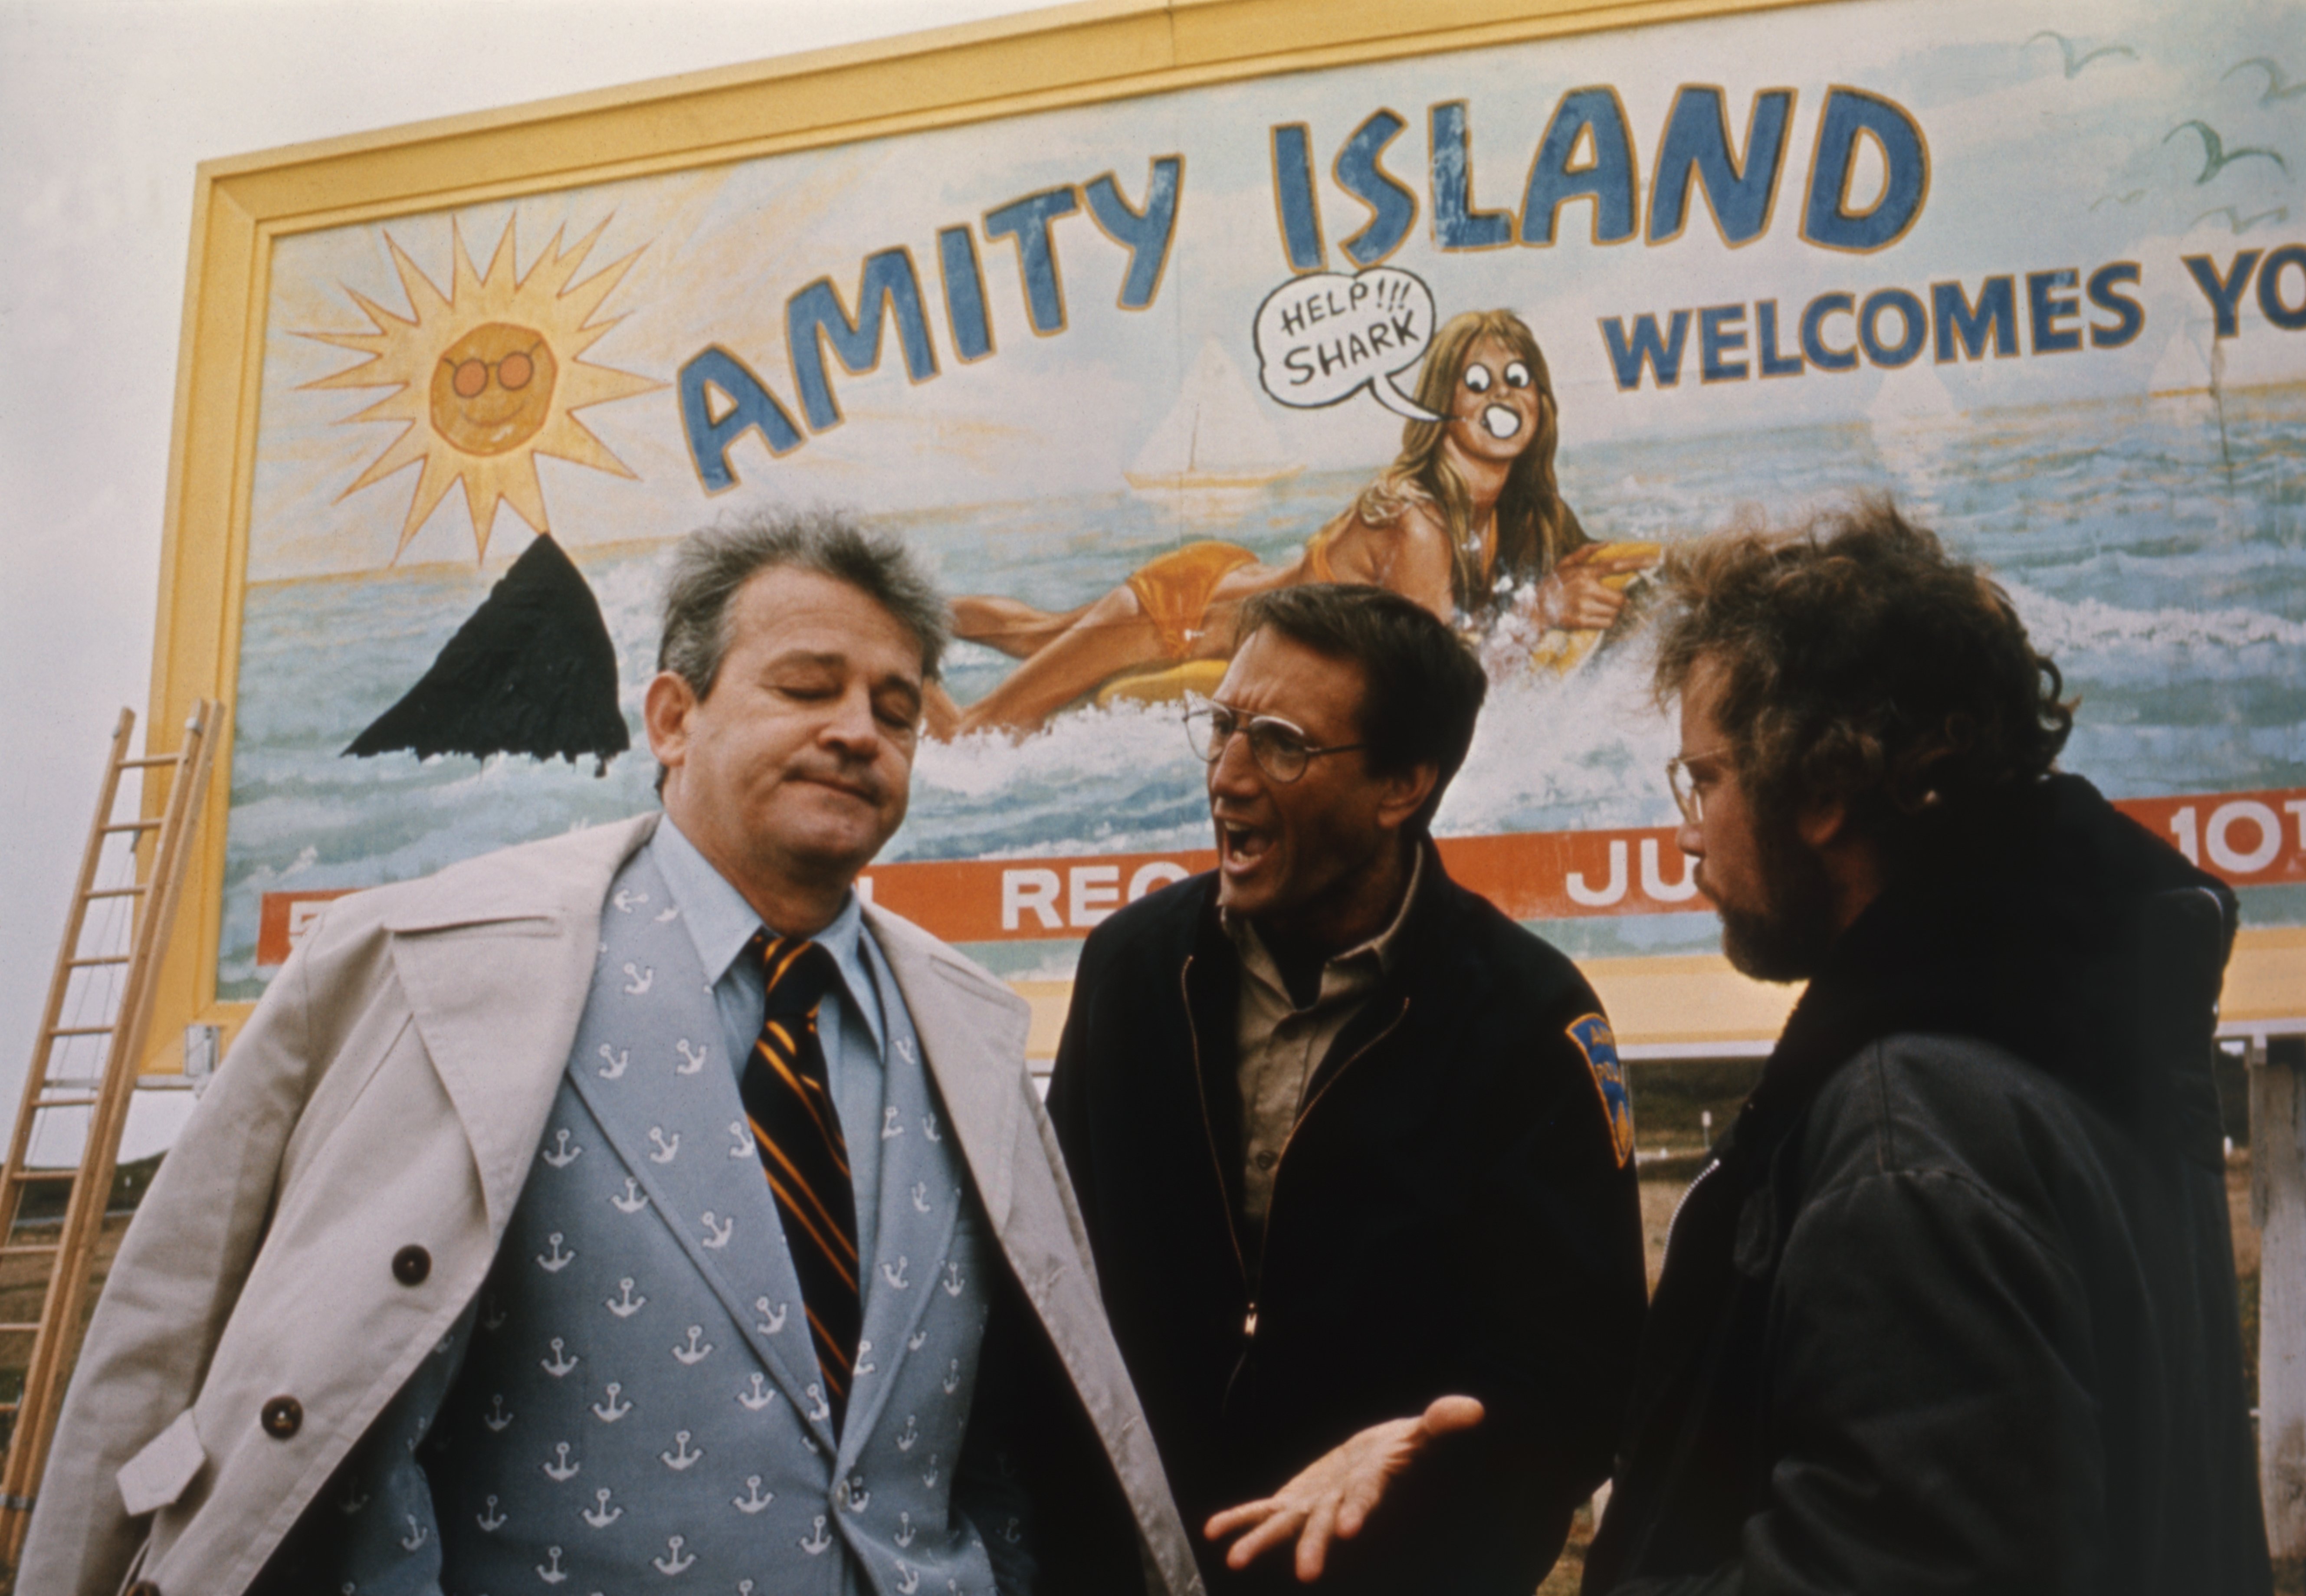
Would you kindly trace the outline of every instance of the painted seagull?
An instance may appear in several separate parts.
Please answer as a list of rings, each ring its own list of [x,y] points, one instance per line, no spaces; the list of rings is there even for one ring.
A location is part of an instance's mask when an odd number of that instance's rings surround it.
[[[2195,218],[2189,229],[2208,220],[2224,217],[2234,235],[2238,235],[2262,221],[2286,222],[2289,217],[2288,208],[2284,207],[2242,218],[2235,206],[2230,206],[2205,213]]]
[[[2062,54],[2064,78],[2071,81],[2092,62],[2105,56],[2119,55],[2137,60],[2136,52],[2126,46],[2117,45],[2104,47],[2085,54],[2078,54],[2080,47],[2077,43],[2056,32],[2047,30],[2036,32],[2026,41],[2027,47],[2046,38],[2056,43]]]
[[[2271,58],[2262,56],[2245,59],[2228,70],[2222,77],[2222,81],[2250,67],[2261,68],[2268,77],[2268,85],[2259,102],[2262,105],[2306,96],[2306,83],[2291,84],[2278,64]]]
[[[2285,159],[2276,150],[2257,147],[2243,147],[2227,152],[2219,133],[2199,119],[2191,119],[2170,130],[2162,142],[2166,143],[2189,128],[2196,131],[2202,140],[2205,149],[2205,163],[2202,172],[2194,181],[2198,186],[2208,183],[2226,166],[2241,159],[2254,157],[2272,159],[2286,175],[2288,170]]]

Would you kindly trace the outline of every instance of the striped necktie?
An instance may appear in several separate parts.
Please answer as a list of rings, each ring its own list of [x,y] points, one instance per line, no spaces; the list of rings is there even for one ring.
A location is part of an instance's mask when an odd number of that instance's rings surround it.
[[[817,1009],[825,992],[839,979],[833,956],[812,941],[773,937],[756,932],[747,952],[762,960],[766,980],[765,1016],[759,1038],[740,1078],[740,1093],[801,1285],[803,1302],[836,1432],[841,1421],[861,1324],[855,1201],[845,1142],[830,1092],[825,1058],[817,1027]]]

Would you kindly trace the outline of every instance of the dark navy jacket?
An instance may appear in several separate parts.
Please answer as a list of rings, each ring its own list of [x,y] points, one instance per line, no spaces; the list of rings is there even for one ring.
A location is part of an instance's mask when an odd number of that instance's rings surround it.
[[[1088,939],[1048,1103],[1081,1202],[1108,1310],[1190,1531],[1217,1510],[1261,1497],[1358,1429],[1420,1413],[1435,1396],[1467,1393],[1487,1404],[1486,1421],[1430,1454],[1354,1543],[1339,1542],[1320,1590],[1527,1596],[1559,1553],[1571,1512],[1605,1476],[1644,1308],[1645,1284],[1629,1116],[1613,1127],[1603,1088],[1623,1085],[1596,997],[1568,960],[1448,877],[1430,853],[1394,969],[1318,1066],[1275,1178],[1257,1301],[1251,1302],[1238,1223],[1243,1150],[1234,1054],[1239,961],[1216,916],[1211,876],[1179,883],[1122,910]],[[1238,1576],[1202,1541],[1212,1591],[1297,1590],[1284,1550]]]
[[[2256,1596],[2270,1583],[2246,1400],[2212,1055],[2216,1003],[2233,926],[2233,897],[2073,777],[2056,777],[2013,802],[1944,865],[1885,891],[1844,933],[1795,1011],[1754,1095],[1678,1210],[1645,1337],[1626,1455],[1584,1585],[1616,1596],[1804,1596],[1823,1592]]]

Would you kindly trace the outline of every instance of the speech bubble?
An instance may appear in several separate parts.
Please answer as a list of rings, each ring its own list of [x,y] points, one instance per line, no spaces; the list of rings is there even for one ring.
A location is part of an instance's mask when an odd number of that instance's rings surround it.
[[[1295,277],[1270,293],[1257,311],[1254,326],[1261,385],[1271,398],[1291,407],[1317,408],[1337,405],[1364,388],[1385,407],[1408,419],[1431,422],[1444,419],[1421,407],[1392,380],[1396,374],[1421,362],[1430,346],[1437,319],[1432,294],[1418,276],[1397,268],[1379,265],[1351,275],[1324,271]]]

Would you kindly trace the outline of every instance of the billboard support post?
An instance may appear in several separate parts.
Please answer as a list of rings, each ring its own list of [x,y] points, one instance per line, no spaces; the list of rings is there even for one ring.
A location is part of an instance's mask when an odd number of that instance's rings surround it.
[[[2250,1052],[2250,1216],[2261,1240],[2258,1438],[2261,1489],[2270,1550],[2276,1558],[2306,1556],[2306,1037],[2253,1037]]]

